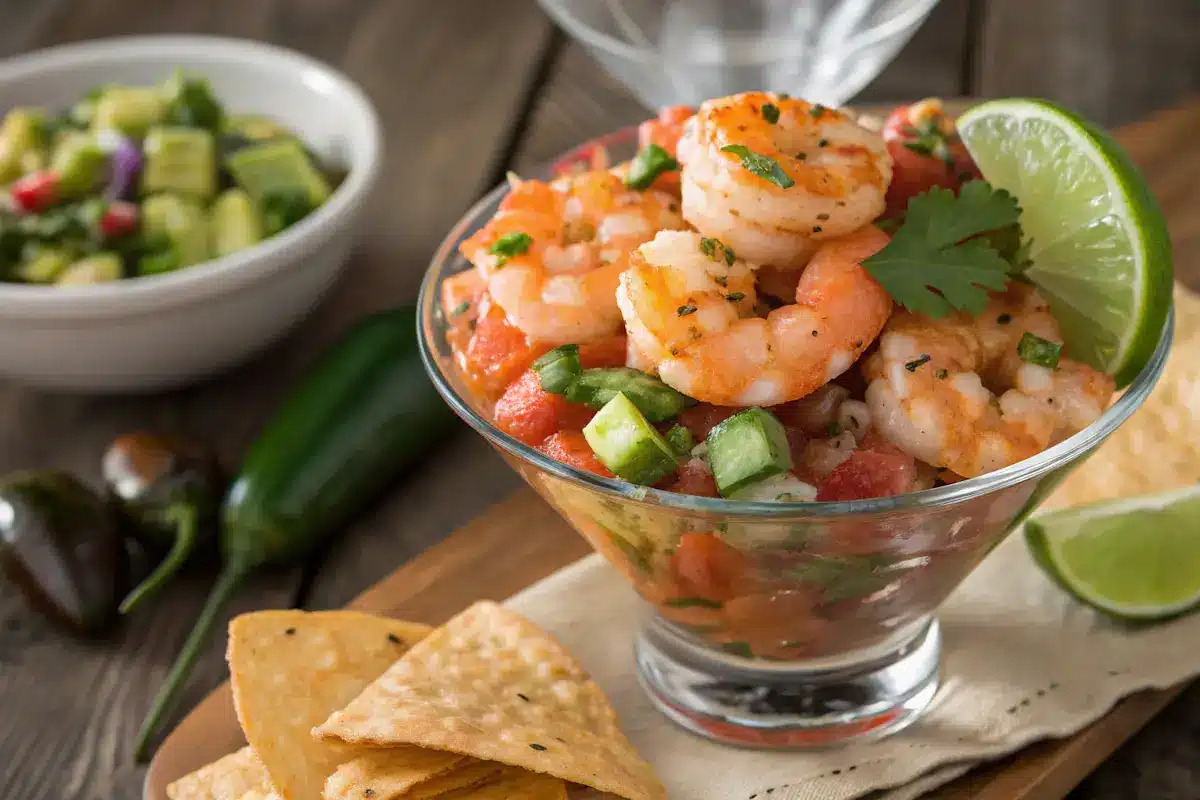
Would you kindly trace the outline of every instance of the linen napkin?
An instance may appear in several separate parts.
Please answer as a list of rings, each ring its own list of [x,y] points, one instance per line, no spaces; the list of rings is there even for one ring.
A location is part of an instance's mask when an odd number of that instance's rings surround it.
[[[1166,688],[1200,672],[1200,614],[1137,630],[1123,627],[1081,605],[1056,586],[1034,564],[1021,535],[1011,535],[975,570],[938,612],[943,634],[942,684],[930,707],[916,725],[882,740],[822,751],[768,752],[739,749],[710,742],[674,726],[653,707],[635,678],[632,646],[643,605],[622,577],[597,555],[586,557],[511,598],[506,604],[561,638],[611,698],[627,735],[664,781],[671,800],[728,800],[755,797],[777,800],[848,800],[882,789],[893,789],[879,800],[908,800],[955,778],[977,762],[998,758],[1042,738],[1067,736],[1101,717],[1118,699],[1144,688]]]

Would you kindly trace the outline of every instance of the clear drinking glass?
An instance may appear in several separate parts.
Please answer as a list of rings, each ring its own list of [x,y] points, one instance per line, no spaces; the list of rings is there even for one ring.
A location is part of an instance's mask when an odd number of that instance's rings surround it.
[[[1151,362],[1099,420],[1078,434],[1035,457],[987,475],[912,494],[847,502],[775,503],[703,498],[664,492],[582,472],[550,458],[492,427],[487,403],[473,394],[456,367],[446,336],[449,326],[438,303],[444,279],[472,267],[457,251],[458,244],[485,224],[508,188],[502,186],[483,199],[455,226],[439,249],[424,280],[420,302],[419,336],[423,360],[438,390],[457,413],[473,427],[625,577],[646,603],[646,615],[635,647],[637,672],[649,696],[665,714],[688,729],[721,741],[760,747],[799,747],[830,744],[895,731],[914,720],[936,692],[940,644],[935,609],[997,543],[1038,505],[1067,473],[1108,436],[1145,400],[1161,373],[1170,346],[1172,323],[1169,318]],[[736,568],[719,603],[688,590],[696,570],[728,570]],[[616,162],[633,156],[637,132],[627,129],[599,140]],[[590,143],[559,160],[556,170],[591,162],[597,143]],[[696,560],[697,553],[721,556],[719,561]]]
[[[750,90],[771,90],[791,93],[813,102],[840,107],[880,73],[926,18],[938,0],[538,0],[553,19],[584,46],[592,57],[651,109],[673,104],[696,105],[707,99]]]

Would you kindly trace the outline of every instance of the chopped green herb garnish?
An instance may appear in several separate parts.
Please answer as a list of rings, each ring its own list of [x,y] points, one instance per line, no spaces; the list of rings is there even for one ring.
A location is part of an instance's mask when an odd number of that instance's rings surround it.
[[[780,111],[778,107],[773,104],[767,103],[762,106],[761,112],[764,119],[771,124],[776,124],[780,117]]]
[[[928,354],[923,354],[917,358],[904,364],[906,369],[910,372],[915,372],[918,368],[931,360],[931,356]]]
[[[642,190],[648,189],[660,175],[667,172],[680,170],[680,164],[669,152],[659,145],[653,143],[640,150],[630,164],[630,168],[625,180],[625,185],[633,189]]]
[[[582,372],[579,346],[575,344],[566,344],[553,349],[544,354],[534,361],[531,368],[538,374],[541,386],[545,391],[557,394],[564,394],[570,385]]]
[[[822,137],[818,142],[818,147],[823,148],[827,147],[829,143],[828,139]]]
[[[463,301],[454,308],[451,312],[451,316],[456,316],[460,315],[464,313],[470,309],[470,301]]]
[[[752,649],[748,643],[739,641],[724,643],[721,648],[726,652],[730,654],[746,658],[753,658],[754,654]]]
[[[714,282],[723,288],[727,287],[728,281],[727,277],[719,275],[713,277]]]
[[[726,145],[720,150],[740,157],[742,167],[748,171],[785,189],[789,188],[795,185],[793,180],[788,176],[774,159],[755,153],[743,145]]]
[[[816,104],[811,107],[809,114],[815,119],[821,118],[826,110],[826,109],[822,104]]]
[[[939,369],[935,371],[935,377],[938,379],[945,379],[948,377],[949,373],[947,369]]]
[[[1016,350],[1020,358],[1027,363],[1049,368],[1053,368],[1058,365],[1063,345],[1042,338],[1030,332],[1025,332],[1019,342]]]
[[[669,607],[676,608],[699,608],[720,609],[724,606],[721,602],[702,597],[680,597],[666,600],[664,604]]]
[[[677,308],[677,315],[681,317],[690,315],[697,311],[697,306],[690,304],[686,304]]]
[[[681,425],[676,424],[664,436],[665,439],[675,453],[681,457],[687,456],[695,446],[694,437],[689,429]]]
[[[715,262],[723,259],[728,265],[732,265],[735,259],[735,255],[733,249],[716,238],[706,237],[700,239],[700,252]]]
[[[510,232],[498,238],[493,244],[488,247],[487,252],[497,256],[496,268],[506,265],[508,259],[527,252],[532,242],[532,237],[522,232]]]
[[[904,142],[904,147],[913,152],[926,157],[939,159],[950,171],[955,168],[955,159],[950,147],[952,143],[957,143],[959,136],[955,133],[947,133],[942,131],[935,119],[930,119],[919,127],[907,126],[901,130],[907,136],[913,137],[911,141]]]
[[[1015,198],[1005,190],[995,189],[985,181],[971,181],[962,187],[957,196],[948,189],[934,188],[909,200],[905,219],[884,248],[864,261],[862,266],[907,310],[938,318],[957,308],[978,315],[987,306],[989,290],[999,291],[1007,285],[1012,266],[979,234],[1018,223],[1020,211]]]
[[[726,296],[727,301],[736,303],[741,301],[745,299],[745,294],[741,292],[734,292],[727,295]]]
[[[841,424],[836,420],[832,420],[827,427],[827,435],[832,438],[838,436],[842,431]]]

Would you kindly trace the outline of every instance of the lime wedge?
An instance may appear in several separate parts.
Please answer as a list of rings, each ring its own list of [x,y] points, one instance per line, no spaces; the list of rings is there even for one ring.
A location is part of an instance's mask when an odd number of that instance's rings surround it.
[[[1036,560],[1066,589],[1088,605],[1121,619],[1150,620],[1172,617],[1200,604],[1200,484],[1156,495],[1110,501],[1043,514],[1026,521],[1026,539]]]
[[[1148,361],[1160,337],[1170,303],[1172,284],[1171,247],[1165,221],[1145,182],[1122,147],[1103,131],[1065,109],[1043,100],[1017,98],[992,101],[971,108],[958,119],[959,133],[988,182],[1015,194],[1022,208],[1022,226],[1030,244],[1031,266],[1026,273],[1046,297],[1061,326],[1070,356],[1113,375],[1119,388],[1131,382]]]

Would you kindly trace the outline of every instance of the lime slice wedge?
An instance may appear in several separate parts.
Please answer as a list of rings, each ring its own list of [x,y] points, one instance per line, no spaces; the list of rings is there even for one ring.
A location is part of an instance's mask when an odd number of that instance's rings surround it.
[[[1026,539],[1036,560],[1067,590],[1086,604],[1121,619],[1150,620],[1167,618],[1200,605],[1200,485],[1156,495],[1110,501],[1042,514],[1025,522]]]
[[[1122,147],[1103,131],[1068,111],[1044,100],[1018,99],[993,100],[971,108],[957,120],[961,136],[987,181],[1014,194],[1022,206],[1022,227],[1029,241],[1032,264],[1026,273],[1046,297],[1061,326],[1070,356],[1113,375],[1119,388],[1131,382],[1148,361],[1160,337],[1170,303],[1172,284],[1171,246],[1164,219],[1145,182]]]

